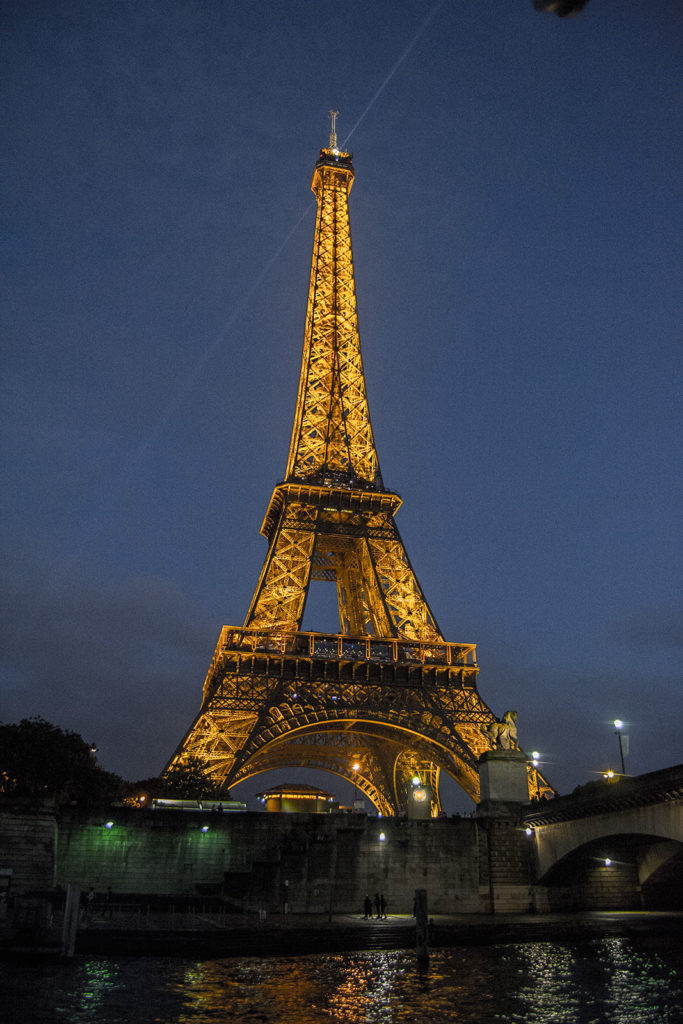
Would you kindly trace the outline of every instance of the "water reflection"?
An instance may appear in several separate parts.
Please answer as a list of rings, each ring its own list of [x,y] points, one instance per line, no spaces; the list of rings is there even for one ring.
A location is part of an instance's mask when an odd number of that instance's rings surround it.
[[[423,1024],[503,1024],[683,1024],[683,985],[680,973],[666,960],[666,940],[660,940],[660,950],[618,938],[573,945],[538,943],[433,951],[427,972],[419,969],[411,951],[394,951],[263,959],[253,958],[195,962],[157,958],[77,958],[65,965],[0,964],[0,985],[4,993],[3,1008],[8,1020],[22,1020],[37,1024],[203,1024],[232,1021],[238,1024]]]
[[[227,1019],[247,1022],[295,1022],[301,1024],[323,1020],[337,1021],[341,1024],[362,1024],[400,1020],[397,1015],[398,980],[404,969],[405,952],[373,954],[363,953],[271,960],[214,961],[187,966],[182,976],[177,978],[174,987],[184,1006],[177,1018],[178,1024],[195,1024],[199,1022]]]
[[[114,961],[93,958],[85,961],[83,968],[83,980],[79,993],[80,1005],[78,1009],[80,1016],[83,1020],[88,1020],[97,1016],[101,1007],[107,996],[114,992],[118,984],[118,968]]]
[[[578,957],[565,947],[549,943],[545,943],[522,949],[520,972],[524,978],[519,990],[520,1011],[510,1020],[521,1021],[532,1019],[541,1024],[574,1024],[592,1018],[585,1016],[585,992],[577,982],[575,971]]]
[[[679,1024],[683,1019],[683,1009],[674,992],[680,986],[680,976],[660,959],[651,957],[630,949],[624,939],[607,939],[601,945],[601,953],[605,963],[609,965],[609,981],[606,1001],[612,1009],[616,1019],[633,1024],[646,1024],[653,1018],[649,1016],[653,1008],[659,1008],[658,1020],[665,1024]]]
[[[328,1002],[327,1013],[330,1019],[345,1024],[362,1024],[367,1021],[390,1022],[399,1019],[396,1015],[397,992],[400,988],[399,981],[403,977],[405,956],[402,951],[370,954],[359,954],[349,961],[346,957],[337,957],[338,980]]]
[[[188,1012],[178,1018],[179,1024],[219,1020],[229,1009],[229,1020],[300,1024],[330,1021],[339,1024],[440,1024],[447,1021],[474,1024],[502,1021],[518,1024],[590,1024],[670,1024],[683,1019],[683,996],[673,1005],[669,1005],[671,973],[651,957],[638,955],[623,938],[575,947],[549,943],[438,951],[432,955],[429,970],[420,971],[412,954],[402,951],[299,958],[295,960],[243,961],[238,969],[229,960],[203,965],[200,990],[189,996],[186,988],[197,973],[188,972],[183,984]],[[681,980],[673,977],[679,991]]]

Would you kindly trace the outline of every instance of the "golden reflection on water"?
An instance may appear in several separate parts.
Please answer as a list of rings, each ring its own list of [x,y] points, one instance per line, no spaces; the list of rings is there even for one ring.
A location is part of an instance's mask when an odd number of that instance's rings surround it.
[[[443,970],[444,952],[433,954],[428,969],[419,969],[414,954],[402,951],[368,952],[269,960],[217,961],[191,965],[176,983],[177,992],[183,996],[184,1009],[177,1019],[178,1024],[195,1024],[226,1020],[257,1024],[317,1024],[328,1021],[335,1024],[435,1024],[442,1021],[459,1021],[472,1024],[507,1019],[493,1011],[496,994],[485,983],[485,973],[471,963],[466,965],[467,952],[461,952],[459,968],[453,973],[453,961],[458,958],[458,951],[448,951],[448,971]]]
[[[612,938],[572,945],[536,943],[435,950],[427,970],[419,970],[414,953],[406,950],[289,957],[194,961],[151,957],[76,957],[67,964],[41,966],[25,964],[0,965],[0,1017],[32,1024],[261,1024],[555,1024],[683,1024],[683,971],[676,957],[670,955],[671,940],[662,936],[649,942]]]
[[[303,957],[295,959],[246,960],[236,961],[208,961],[190,966],[176,984],[178,993],[182,995],[184,1006],[177,1018],[178,1024],[197,1024],[201,1022],[229,1020],[258,1023],[277,1021],[307,1024],[321,1020],[320,1005],[327,1002],[328,993],[311,967],[310,958]]]
[[[403,951],[352,953],[292,958],[209,961],[188,966],[174,984],[183,1006],[176,1024],[209,1024],[223,1020],[251,1024],[440,1024],[451,1021],[460,1024],[633,1024],[673,1024],[683,1019],[667,1012],[667,980],[648,957],[639,958],[622,938],[593,943],[593,951],[577,956],[577,949],[554,943],[541,943],[435,951],[426,970],[420,970],[413,954]]]
[[[257,1022],[277,1021],[310,1024],[323,1020],[345,1024],[378,1024],[402,1020],[397,1014],[397,982],[404,972],[405,953],[397,951],[377,954],[346,954],[290,959],[241,961],[235,970],[235,963],[228,961],[205,962],[188,968],[178,986],[184,997],[184,1011],[178,1018],[178,1024],[195,1024],[199,1020],[224,1019],[227,1010],[231,1020]]]

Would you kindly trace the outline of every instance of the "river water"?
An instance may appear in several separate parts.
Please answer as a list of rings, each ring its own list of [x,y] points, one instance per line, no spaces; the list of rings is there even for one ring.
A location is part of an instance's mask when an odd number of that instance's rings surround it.
[[[154,957],[77,957],[65,964],[42,965],[17,961],[0,963],[0,1020],[16,1024],[213,1024],[227,1021],[242,1024],[445,1024],[494,1024],[683,1024],[683,972],[681,951],[674,940],[661,937],[630,939],[616,937],[572,944],[541,942],[434,950],[426,970],[419,969],[413,953],[405,950],[263,958],[238,958],[195,961]]]

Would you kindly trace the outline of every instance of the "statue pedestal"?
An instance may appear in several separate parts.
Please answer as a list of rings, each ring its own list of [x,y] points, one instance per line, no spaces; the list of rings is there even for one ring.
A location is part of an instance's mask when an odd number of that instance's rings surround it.
[[[487,804],[490,802],[529,803],[529,795],[527,769],[528,757],[524,752],[517,750],[493,750],[484,752],[479,759],[480,797],[481,804]]]

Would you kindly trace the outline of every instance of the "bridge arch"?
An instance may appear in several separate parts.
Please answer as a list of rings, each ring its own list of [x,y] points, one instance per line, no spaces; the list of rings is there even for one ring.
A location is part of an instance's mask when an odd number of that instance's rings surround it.
[[[539,909],[632,909],[683,908],[683,764],[632,778],[624,778],[615,783],[591,782],[567,796],[559,797],[529,811],[523,818],[533,835],[535,882]]]
[[[647,836],[656,841],[667,840],[683,844],[683,827],[680,802],[676,801],[666,802],[616,810],[606,813],[593,814],[540,824],[534,827],[538,880],[544,878],[553,867],[574,851],[594,842],[618,835]]]
[[[543,888],[548,911],[593,909],[598,910],[683,909],[683,843],[648,833],[622,832],[608,832],[574,847],[537,878],[537,885]]]

